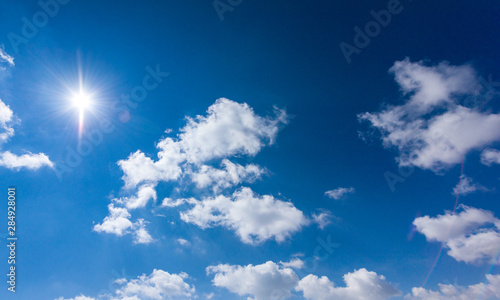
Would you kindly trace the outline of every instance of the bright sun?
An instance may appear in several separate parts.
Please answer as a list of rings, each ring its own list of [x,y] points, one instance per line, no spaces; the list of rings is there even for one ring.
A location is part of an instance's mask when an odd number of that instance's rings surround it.
[[[79,108],[81,110],[83,110],[89,107],[90,103],[90,98],[86,93],[82,92],[79,93],[74,95],[72,99],[73,104]]]

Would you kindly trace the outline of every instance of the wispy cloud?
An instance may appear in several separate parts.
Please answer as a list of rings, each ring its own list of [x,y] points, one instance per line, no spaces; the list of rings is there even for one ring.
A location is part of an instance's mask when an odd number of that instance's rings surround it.
[[[333,199],[338,200],[342,198],[347,194],[354,193],[355,191],[356,190],[352,187],[347,188],[341,187],[331,190],[325,192],[325,195]]]
[[[452,194],[455,195],[459,194],[463,196],[473,193],[477,191],[487,192],[488,190],[487,188],[477,183],[473,182],[473,179],[463,174],[460,178],[459,182],[454,188]]]
[[[15,65],[14,60],[14,58],[8,54],[6,52],[3,45],[1,46],[0,47],[0,61],[2,62],[6,62],[10,65],[13,66]]]

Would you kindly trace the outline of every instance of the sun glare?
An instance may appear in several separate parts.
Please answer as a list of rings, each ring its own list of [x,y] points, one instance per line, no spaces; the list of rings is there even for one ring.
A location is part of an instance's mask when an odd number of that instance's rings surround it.
[[[90,103],[90,98],[87,94],[83,92],[79,92],[79,93],[74,95],[72,99],[73,104],[81,110],[83,110],[89,107]]]

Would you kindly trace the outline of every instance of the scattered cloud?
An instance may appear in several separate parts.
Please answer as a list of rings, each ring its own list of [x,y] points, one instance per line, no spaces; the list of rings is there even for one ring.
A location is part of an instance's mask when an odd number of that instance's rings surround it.
[[[189,246],[190,244],[190,242],[184,239],[180,238],[178,240],[177,238],[177,242],[182,246]]]
[[[439,284],[439,291],[434,291],[419,287],[412,288],[412,293],[405,296],[405,299],[412,300],[425,300],[429,299],[436,300],[451,300],[474,299],[492,300],[500,298],[500,275],[495,275],[487,274],[486,277],[487,283],[480,283],[466,287],[462,287],[449,284]]]
[[[427,216],[416,218],[413,223],[417,231],[425,235],[428,241],[444,242],[450,256],[459,261],[478,264],[483,262],[492,263],[498,263],[495,258],[500,242],[500,220],[494,217],[492,212],[474,208],[463,205],[460,205],[458,209],[459,213],[454,213],[447,211],[444,215],[440,215],[434,218]]]
[[[372,113],[363,113],[358,115],[359,121],[367,121],[381,133],[384,147],[396,147],[399,151],[398,162],[401,167],[411,165],[437,172],[460,162],[465,154],[474,149],[479,149],[500,140],[500,115],[488,112],[484,112],[463,106],[459,103],[467,96],[475,96],[483,92],[479,87],[479,81],[473,68],[469,65],[457,66],[451,66],[446,61],[434,66],[425,66],[424,62],[413,63],[406,59],[395,63],[390,72],[394,74],[396,82],[400,85],[403,94],[409,97],[405,104],[394,106],[389,106],[380,112]]]
[[[469,177],[464,174],[460,178],[459,183],[454,188],[452,194],[455,195],[459,194],[463,196],[479,191],[487,192],[488,190],[487,188],[477,183],[473,182],[473,179]]]
[[[84,296],[85,295],[79,295],[74,298],[70,298],[66,299],[62,297],[55,299],[58,300],[96,300],[96,298]]]
[[[115,205],[124,207],[128,217],[113,215],[111,209],[109,216],[105,218],[102,225],[96,225],[95,231],[121,235],[131,227],[129,210],[145,207],[152,200],[157,201],[156,186],[161,182],[176,182],[180,184],[194,183],[199,190],[210,190],[214,194],[231,187],[235,187],[244,182],[251,183],[261,178],[267,171],[256,164],[241,165],[233,162],[227,158],[241,155],[254,156],[265,146],[273,144],[281,124],[288,123],[285,111],[275,108],[275,117],[264,117],[257,115],[249,105],[221,98],[208,108],[206,116],[186,117],[187,124],[179,130],[177,138],[165,137],[156,144],[158,160],[152,159],[139,150],[131,154],[127,159],[118,161],[118,166],[123,170],[124,192],[127,196],[111,199]],[[201,201],[194,200],[165,198],[160,206],[167,207],[176,207],[188,202],[196,206],[181,215],[185,221],[196,224],[204,228],[211,226],[222,226],[233,229],[246,243],[257,243],[270,238],[280,241],[310,221],[290,203],[274,200],[271,195],[260,198],[242,198],[250,194],[241,190],[233,194],[234,200],[224,196],[217,196],[211,201],[208,197]],[[262,208],[254,207],[246,207],[253,215],[245,216],[240,207],[254,203],[267,205]],[[268,225],[261,228],[258,223],[267,216],[276,216],[277,220],[269,220]],[[271,211],[271,209],[284,208],[287,213],[293,214],[289,217],[278,211]],[[220,159],[220,169],[211,164]],[[327,220],[322,216],[322,225]],[[227,207],[216,207],[219,203]],[[216,216],[211,211],[222,214]]]
[[[348,273],[343,276],[346,287],[335,287],[333,282],[329,280],[326,276],[320,277],[311,274],[301,279],[295,289],[303,292],[305,298],[312,300],[363,300],[379,300],[388,299],[402,295],[400,291],[386,281],[385,277],[374,272],[362,268],[351,273]]]
[[[278,242],[282,242],[293,233],[299,231],[301,227],[310,223],[301,211],[296,208],[292,203],[279,200],[270,195],[259,196],[254,194],[251,189],[246,187],[237,191],[230,197],[221,195],[214,197],[208,197],[201,200],[190,199],[189,202],[194,206],[190,209],[181,213],[181,219],[185,222],[194,224],[202,228],[206,228],[216,226],[221,226],[235,231],[243,243],[251,244],[258,244],[272,238]]]
[[[338,200],[344,197],[347,194],[356,192],[354,191],[356,190],[352,187],[346,188],[341,187],[331,190],[325,192],[325,195],[333,199]]]
[[[495,149],[486,149],[482,152],[481,157],[481,162],[486,165],[489,166],[490,166],[493,164],[500,164],[500,151]]]
[[[27,151],[27,153],[19,156],[8,151],[0,151],[0,166],[2,166],[12,170],[17,170],[24,168],[31,170],[36,170],[42,167],[47,166],[52,168],[54,165],[46,154],[42,153],[34,154]],[[16,118],[9,106],[0,100],[0,145],[7,142],[14,134],[13,123]],[[1,54],[1,47],[0,52]]]
[[[301,269],[304,267],[304,263],[301,259],[297,258],[294,258],[288,262],[281,262],[280,260],[280,263],[283,267],[288,268]]]
[[[312,214],[312,219],[314,223],[318,224],[318,226],[320,229],[324,229],[327,225],[331,224],[334,217],[330,211],[322,211],[318,214]]]
[[[115,207],[113,203],[108,205],[109,215],[103,219],[102,224],[98,224],[94,226],[94,231],[98,232],[102,232],[111,233],[116,235],[121,236],[128,232],[128,229],[132,227],[133,223],[130,220],[131,215],[126,208]]]

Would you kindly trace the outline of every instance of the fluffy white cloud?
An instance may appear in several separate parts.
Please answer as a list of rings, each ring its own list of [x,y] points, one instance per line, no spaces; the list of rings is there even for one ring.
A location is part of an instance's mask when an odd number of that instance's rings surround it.
[[[132,233],[134,236],[134,243],[139,244],[148,244],[154,241],[154,240],[147,231],[145,227],[146,221],[143,219],[139,219],[133,224],[130,220],[131,215],[126,208],[119,207],[115,207],[113,203],[108,205],[109,215],[103,219],[102,224],[96,224],[93,229],[95,231],[99,233],[105,233],[114,234],[118,236],[123,236],[123,235]]]
[[[289,298],[293,295],[291,291],[302,292],[305,299],[318,300],[333,300],[337,299],[348,300],[381,300],[401,295],[401,292],[386,281],[384,276],[362,269],[344,275],[345,287],[336,287],[326,276],[320,277],[310,274],[299,280],[298,276],[290,267],[298,269],[303,268],[303,262],[299,259],[295,259],[289,262],[277,264],[271,261],[258,265],[237,266],[225,264],[207,267],[207,274],[214,274],[213,285],[226,289],[241,296],[250,295],[254,300],[265,299],[273,299],[280,300]]]
[[[180,238],[178,240],[177,238],[177,242],[182,246],[189,246],[190,244],[190,242],[184,239]]]
[[[356,300],[378,300],[387,299],[401,295],[401,292],[386,281],[385,277],[374,273],[363,268],[344,275],[344,281],[347,287],[334,287],[334,283],[325,276],[320,278],[311,274],[301,279],[296,288],[297,291],[302,291],[306,299],[317,300],[347,300],[351,299]]]
[[[151,199],[155,201],[157,200],[157,196],[155,186],[150,184],[144,184],[138,188],[137,194],[129,197],[125,197],[113,199],[115,203],[123,204],[129,209],[134,209],[144,207]]]
[[[282,242],[293,233],[298,231],[305,225],[309,224],[310,222],[301,211],[296,208],[292,203],[279,200],[269,195],[259,196],[254,194],[250,188],[242,188],[234,193],[231,197],[221,195],[214,197],[208,197],[201,200],[190,199],[189,202],[195,206],[190,209],[181,213],[181,219],[186,222],[194,224],[203,228],[215,226],[222,226],[234,230],[244,243],[253,244],[257,244],[265,241],[269,239],[274,239],[278,242]]]
[[[211,166],[203,165],[196,171],[191,171],[190,174],[192,180],[198,188],[205,188],[211,185],[214,192],[218,192],[219,190],[235,186],[243,182],[253,182],[261,177],[265,172],[265,170],[254,164],[250,164],[245,166],[233,163],[227,159],[223,159],[221,164],[223,169],[217,169]]]
[[[19,156],[8,151],[0,151],[0,166],[16,170],[23,168],[35,170],[45,166],[52,167],[54,166],[47,155],[43,154],[44,153],[33,154],[29,152]],[[15,116],[9,106],[0,100],[0,145],[7,142],[14,134],[13,124]]]
[[[94,231],[98,232],[102,232],[111,233],[121,236],[128,232],[128,229],[134,225],[130,220],[131,215],[126,208],[115,207],[113,203],[108,205],[109,215],[103,219],[102,224],[98,224],[94,226]]]
[[[175,299],[190,299],[195,296],[195,287],[185,282],[185,279],[189,278],[188,274],[182,272],[178,274],[171,274],[165,271],[156,269],[149,275],[144,274],[135,279],[127,280],[124,278],[116,280],[115,283],[121,285],[112,294],[100,295],[98,299],[121,300],[156,300],[171,299],[175,296]],[[59,298],[56,300],[94,300],[97,298],[88,297],[81,295],[74,298],[68,299]]]
[[[298,282],[299,278],[295,272],[289,268],[283,268],[271,261],[259,265],[236,266],[225,264],[207,267],[207,274],[215,274],[213,281],[214,286],[222,287],[241,296],[250,295],[256,300],[274,299],[278,300],[287,299],[292,295],[291,290]]]
[[[9,151],[0,152],[0,166],[6,167],[10,169],[15,169],[26,168],[31,170],[35,170],[45,166],[53,167],[53,164],[48,157],[48,156],[42,153],[36,154],[29,153],[18,156],[14,154]]]
[[[487,192],[488,190],[487,188],[477,183],[473,182],[473,179],[469,177],[464,174],[461,177],[458,184],[454,188],[452,193],[453,195],[457,195],[458,193],[463,196],[470,194],[474,192],[479,191]]]
[[[360,121],[367,121],[382,134],[383,146],[390,147],[396,147],[399,151],[398,163],[402,166],[412,165],[425,169],[437,171],[458,163],[462,160],[464,154],[474,149],[479,149],[500,140],[500,115],[488,112],[483,112],[460,105],[460,101],[465,95],[474,96],[481,92],[474,70],[469,66],[451,66],[445,63],[429,67],[424,65],[423,62],[413,63],[407,59],[396,63],[391,70],[405,95],[409,95],[408,101],[404,104],[397,106],[390,106],[378,113],[365,113],[358,115]]]
[[[486,274],[487,283],[481,283],[464,287],[447,284],[439,284],[439,291],[428,290],[421,287],[416,287],[412,289],[412,293],[405,296],[405,299],[412,300],[455,300],[478,299],[489,300],[500,299],[500,275],[496,275]]]
[[[198,116],[195,118],[187,118],[187,125],[181,129],[181,133],[179,137],[183,147],[191,162],[201,162],[216,158],[221,158],[238,154],[256,155],[264,145],[273,143],[278,132],[280,123],[286,123],[287,117],[284,111],[276,109],[276,118],[258,116],[248,104],[244,103],[241,104],[224,98],[220,98],[207,111],[207,116]]]
[[[172,297],[193,297],[195,292],[195,287],[183,281],[189,277],[186,273],[175,274],[171,274],[165,271],[155,269],[151,274],[147,276],[144,274],[137,279],[133,279],[127,282],[120,288],[115,291],[115,294],[119,297],[114,297],[111,299],[119,299],[123,300],[128,299],[139,299],[144,300],[149,299],[156,300],[169,299]]]
[[[486,261],[490,263],[498,263],[495,258],[500,242],[500,231],[499,233],[500,220],[494,217],[492,212],[461,205],[458,209],[461,212],[454,214],[451,212],[447,212],[434,218],[427,216],[416,218],[413,223],[417,231],[425,235],[428,241],[444,242],[448,250],[448,255],[459,261],[463,261],[467,263],[480,263]]]
[[[339,200],[347,194],[356,192],[354,191],[356,190],[352,187],[346,188],[341,187],[331,190],[325,192],[325,195],[333,199]]]
[[[495,149],[486,149],[482,152],[481,157],[481,162],[486,165],[489,166],[490,166],[493,164],[500,164],[500,151]]]
[[[124,189],[128,196],[113,199],[114,204],[124,206],[128,215],[128,210],[145,207],[149,201],[157,199],[156,186],[161,182],[175,181],[182,184],[192,182],[200,189],[210,189],[215,193],[223,189],[239,185],[243,182],[253,182],[261,177],[266,170],[254,164],[242,165],[231,162],[227,157],[245,155],[255,156],[264,146],[273,144],[281,124],[287,123],[287,115],[283,110],[275,109],[275,117],[263,117],[255,114],[252,108],[247,103],[238,103],[221,97],[208,108],[206,116],[186,117],[187,122],[176,138],[167,137],[160,140],[156,146],[158,150],[157,161],[139,150],[131,154],[127,159],[117,162],[123,172]],[[206,210],[211,202],[181,199],[173,200],[165,197],[161,205],[165,207],[175,207],[187,202],[196,206],[183,215],[185,220],[198,224],[203,224],[204,227],[213,225],[231,227],[247,242],[251,243],[272,237],[280,241],[293,232],[299,230],[302,224],[309,222],[292,204],[276,201],[270,204],[267,200],[259,201],[272,207],[264,207],[261,213],[254,207],[252,216],[242,217],[245,213],[238,211],[239,207],[246,205],[255,200],[228,201],[230,207],[219,207],[211,206],[214,211],[224,211],[224,217],[213,217],[214,221],[210,223],[202,218],[211,216],[195,216],[196,211],[203,205]],[[110,215],[104,220],[102,225],[97,225],[94,229],[99,232],[105,232],[121,235],[131,227],[130,217],[114,216],[110,209]],[[292,222],[279,212],[274,215],[280,219],[258,229],[256,218],[268,216],[265,209],[284,208],[286,212],[292,213],[291,218],[298,217],[296,221]],[[221,160],[221,169],[211,166],[215,160]],[[323,216],[320,221],[327,222]],[[256,236],[255,240],[250,236]]]

